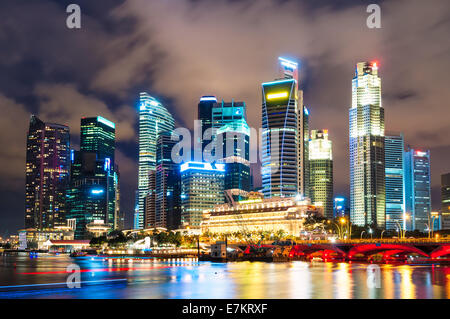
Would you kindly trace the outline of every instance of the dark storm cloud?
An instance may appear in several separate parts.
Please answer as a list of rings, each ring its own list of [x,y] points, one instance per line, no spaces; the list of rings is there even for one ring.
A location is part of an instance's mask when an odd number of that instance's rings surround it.
[[[146,90],[162,100],[178,120],[179,125],[192,128],[199,97],[204,94],[214,94],[226,100],[234,99],[247,101],[250,126],[260,127],[261,109],[260,83],[277,77],[276,60],[281,54],[300,59],[301,86],[304,90],[305,103],[311,111],[311,128],[328,128],[333,141],[336,192],[345,194],[348,183],[348,111],[351,101],[351,81],[356,61],[379,60],[382,81],[387,131],[404,132],[407,144],[432,149],[433,201],[438,202],[437,189],[440,174],[450,170],[444,150],[449,150],[448,102],[450,97],[448,88],[450,15],[448,1],[401,0],[380,2],[382,9],[382,29],[372,30],[366,27],[366,5],[372,1],[284,1],[269,0],[247,1],[130,0],[126,1],[2,1],[0,17],[0,109],[18,125],[2,126],[2,132],[7,129],[14,142],[3,139],[0,153],[2,189],[14,189],[17,194],[23,192],[25,135],[29,112],[36,112],[45,120],[69,123],[74,137],[79,131],[79,116],[85,113],[105,115],[118,122],[119,150],[118,160],[122,173],[123,207],[128,213],[132,211],[137,165],[135,111],[132,107],[139,90]],[[83,13],[82,30],[70,30],[65,27],[65,4],[79,2]],[[18,228],[23,218],[22,206],[8,204],[7,215],[15,214]]]

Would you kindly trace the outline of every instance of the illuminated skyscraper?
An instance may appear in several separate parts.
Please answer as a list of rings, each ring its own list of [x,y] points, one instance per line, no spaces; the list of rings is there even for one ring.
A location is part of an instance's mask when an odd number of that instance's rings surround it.
[[[224,203],[224,185],[225,165],[221,164],[194,162],[187,162],[180,165],[181,181],[181,205],[182,209],[181,216],[181,222],[183,226],[188,226],[192,228],[199,228],[202,220],[203,211],[212,209],[216,205]]]
[[[141,230],[144,226],[144,199],[149,191],[149,170],[156,170],[156,146],[158,134],[165,131],[171,132],[174,128],[174,120],[172,116],[164,106],[158,101],[147,93],[143,92],[140,94],[139,115],[139,161],[138,184],[138,206],[137,215],[134,219],[135,223],[133,228]]]
[[[391,230],[400,228],[405,229],[405,216],[404,193],[404,165],[403,161],[404,145],[403,135],[397,135],[393,136],[385,136],[385,163],[386,203],[386,228]]]
[[[361,226],[373,224],[381,228],[385,228],[385,159],[384,136],[384,109],[381,102],[381,81],[378,75],[378,68],[377,63],[362,62],[357,64],[355,75],[352,81],[352,106],[349,112],[350,136],[349,140],[350,152],[350,216],[352,223]]]
[[[448,174],[441,175],[441,211],[442,225],[442,229],[450,229],[450,173],[446,173]]]
[[[250,130],[246,121],[246,106],[244,102],[233,102],[227,103],[223,102],[214,104],[212,111],[212,126],[217,143],[223,143],[217,147],[222,147],[221,155],[217,162],[225,164],[227,174],[225,176],[225,190],[226,196],[231,196],[233,200],[237,201],[245,198],[250,189],[250,167],[249,156]]]
[[[80,151],[76,151],[72,150],[71,157],[71,175],[70,186],[67,192],[68,219],[76,219],[75,238],[80,239],[89,237],[86,226],[91,223],[102,222],[112,230],[115,227],[118,207],[115,205],[119,205],[117,193],[119,191],[118,166],[113,164],[115,160],[115,124],[99,115],[98,117],[81,118],[80,143]]]
[[[323,207],[325,217],[331,219],[333,218],[333,171],[332,148],[332,142],[328,138],[328,130],[311,130],[311,138],[309,142],[309,151],[310,179],[309,183],[310,187],[310,194],[311,202],[315,205]]]
[[[262,191],[265,197],[293,197],[298,195],[299,191],[299,177],[301,156],[299,154],[299,125],[300,127],[298,104],[298,64],[280,57],[280,66],[283,73],[283,78],[270,82],[262,83],[262,135]]]
[[[25,227],[38,229],[51,228],[55,226],[65,224],[66,212],[66,189],[69,181],[70,161],[70,140],[69,127],[62,125],[49,123],[45,123],[35,116],[33,114],[30,119],[29,129],[27,137],[26,168],[26,192],[25,215]]]
[[[430,182],[431,178],[430,169],[430,150],[425,151],[409,148],[404,154],[404,176],[405,194],[406,226],[407,230],[414,230],[425,231],[430,224],[431,216],[431,193]]]

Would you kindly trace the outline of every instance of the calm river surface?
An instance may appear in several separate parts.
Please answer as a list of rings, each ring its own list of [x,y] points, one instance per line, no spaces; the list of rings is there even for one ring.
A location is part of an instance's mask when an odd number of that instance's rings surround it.
[[[333,298],[437,298],[446,299],[450,298],[450,266],[433,265],[381,265],[380,288],[370,288],[367,284],[367,264],[338,262],[297,262],[281,263],[245,262],[226,263],[200,262],[190,259],[159,260],[154,258],[142,259],[127,259],[91,257],[74,258],[41,254],[36,259],[25,256],[0,256],[0,298],[169,298],[184,298],[188,299],[207,298]],[[81,288],[68,288],[66,282],[68,275],[67,268],[71,263],[81,268]]]

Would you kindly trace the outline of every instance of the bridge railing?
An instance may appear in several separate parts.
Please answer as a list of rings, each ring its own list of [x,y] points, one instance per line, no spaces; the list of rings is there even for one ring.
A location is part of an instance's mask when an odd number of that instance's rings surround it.
[[[296,244],[376,244],[381,243],[398,244],[403,244],[407,243],[412,244],[450,244],[450,239],[433,239],[423,238],[407,239],[409,238],[401,239],[392,239],[388,238],[384,239],[379,239],[373,238],[375,239],[357,239],[335,240],[295,240]],[[269,242],[264,242],[264,244],[270,244],[274,241]]]

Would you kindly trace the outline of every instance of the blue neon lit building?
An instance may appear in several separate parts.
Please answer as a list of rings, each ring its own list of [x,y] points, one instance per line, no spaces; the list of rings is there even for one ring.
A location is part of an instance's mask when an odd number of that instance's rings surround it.
[[[202,220],[203,211],[212,209],[216,205],[224,203],[224,188],[225,164],[206,163],[198,162],[187,162],[180,165],[181,181],[181,222],[184,227],[188,226],[191,228],[199,228]]]

